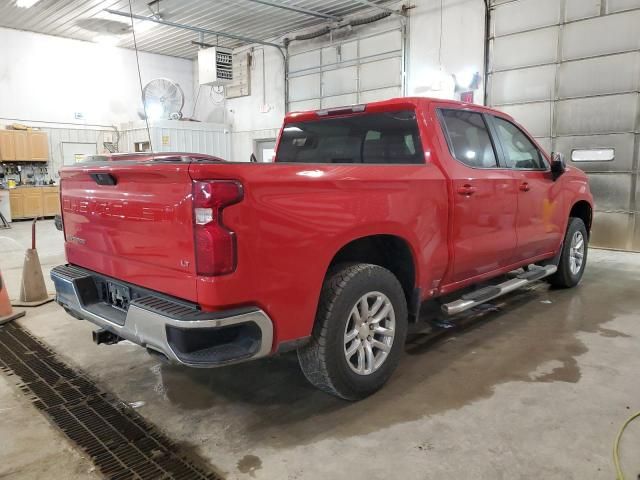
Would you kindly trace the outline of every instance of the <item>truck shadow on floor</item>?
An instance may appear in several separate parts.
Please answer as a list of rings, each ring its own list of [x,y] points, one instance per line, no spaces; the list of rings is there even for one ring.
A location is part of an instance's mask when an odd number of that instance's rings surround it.
[[[247,443],[269,438],[271,444],[289,445],[315,441],[325,436],[336,438],[369,433],[397,423],[414,420],[451,409],[460,408],[474,401],[491,396],[496,385],[512,381],[537,382],[577,382],[581,375],[576,357],[586,352],[588,347],[575,335],[580,332],[594,332],[610,338],[625,334],[600,326],[619,316],[640,310],[640,301],[634,293],[640,281],[640,274],[632,271],[615,271],[594,265],[588,272],[582,285],[574,290],[554,290],[542,283],[504,297],[488,308],[473,311],[457,319],[460,328],[443,331],[426,330],[409,335],[401,364],[389,383],[378,393],[360,402],[349,403],[322,393],[307,383],[297,364],[296,353],[291,353],[264,360],[213,370],[197,370],[162,365],[160,372],[167,401],[184,410],[210,410],[213,417],[222,417],[237,441]],[[615,274],[615,283],[610,277]]]

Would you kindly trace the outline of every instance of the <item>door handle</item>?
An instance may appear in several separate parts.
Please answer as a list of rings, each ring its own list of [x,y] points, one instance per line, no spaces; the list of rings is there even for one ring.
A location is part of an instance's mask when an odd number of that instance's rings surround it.
[[[523,182],[520,186],[519,189],[524,192],[526,192],[530,191],[531,188],[527,182]]]
[[[477,189],[473,186],[469,184],[465,184],[462,186],[458,187],[457,192],[458,194],[462,195],[469,196],[475,193]]]

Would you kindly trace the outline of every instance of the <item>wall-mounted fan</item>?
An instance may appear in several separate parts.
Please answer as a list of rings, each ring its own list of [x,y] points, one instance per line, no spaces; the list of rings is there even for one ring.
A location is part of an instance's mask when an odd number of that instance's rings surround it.
[[[166,78],[158,78],[149,82],[143,89],[143,100],[147,117],[150,119],[178,119],[182,118],[182,109],[184,105],[184,95],[183,91],[179,85],[171,80]]]

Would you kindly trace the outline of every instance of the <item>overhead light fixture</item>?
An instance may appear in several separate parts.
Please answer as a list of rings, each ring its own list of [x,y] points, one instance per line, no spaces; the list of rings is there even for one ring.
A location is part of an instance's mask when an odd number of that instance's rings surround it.
[[[143,21],[137,20],[134,24],[134,29],[135,33],[144,33],[148,31],[153,28],[156,24],[154,22],[148,21]]]
[[[112,35],[102,34],[101,34],[94,36],[93,41],[96,43],[107,46],[115,46],[120,42],[120,38],[116,36]]]
[[[29,8],[36,4],[40,0],[16,0],[16,6],[22,8]]]
[[[475,89],[478,88],[478,84],[480,79],[480,75],[475,68],[467,68],[458,73],[455,77],[457,86],[464,89],[469,88]]]

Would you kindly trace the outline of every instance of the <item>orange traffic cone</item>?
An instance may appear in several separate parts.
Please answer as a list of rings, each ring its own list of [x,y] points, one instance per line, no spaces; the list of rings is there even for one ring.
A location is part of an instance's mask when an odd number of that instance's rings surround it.
[[[35,228],[37,219],[34,219],[32,226],[32,248],[26,250],[23,268],[20,296],[19,300],[13,302],[13,306],[30,307],[40,306],[53,300],[53,296],[48,294],[44,280],[41,266],[36,248]]]
[[[14,312],[12,308],[6,286],[3,280],[1,272],[0,273],[0,325],[4,324],[16,319],[25,315],[25,311],[18,311]]]

